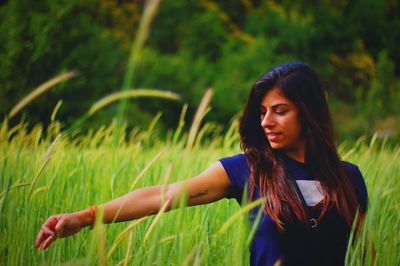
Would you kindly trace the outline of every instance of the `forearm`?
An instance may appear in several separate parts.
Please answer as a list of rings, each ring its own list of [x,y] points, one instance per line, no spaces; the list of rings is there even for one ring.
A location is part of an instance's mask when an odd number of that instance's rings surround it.
[[[81,219],[84,226],[88,226],[93,225],[97,216],[102,214],[102,222],[107,224],[109,223],[126,221],[141,218],[150,215],[158,213],[158,212],[163,204],[161,193],[162,195],[162,186],[153,186],[136,190],[128,193],[120,197],[96,206],[95,213],[91,208],[77,212],[77,213]]]
[[[103,211],[103,223],[108,223],[125,221],[132,220],[144,217],[150,215],[158,213],[162,205],[161,198],[161,186],[153,186],[140,189],[133,191],[113,200],[98,206],[98,209]]]
[[[178,182],[164,186],[155,186],[138,189],[113,200],[97,206],[96,215],[93,215],[93,209],[82,210],[86,226],[94,224],[94,217],[103,212],[103,223],[108,223],[132,220],[141,218],[150,215],[158,213],[163,205],[167,202],[166,211],[178,206],[182,196],[186,196],[187,202],[187,206],[199,205],[213,202],[222,198],[227,194],[230,184],[228,176],[220,163],[215,163],[200,175],[187,180]]]

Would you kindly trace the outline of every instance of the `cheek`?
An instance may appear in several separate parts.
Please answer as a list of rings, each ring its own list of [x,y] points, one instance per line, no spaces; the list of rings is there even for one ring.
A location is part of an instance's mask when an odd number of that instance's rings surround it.
[[[302,134],[302,130],[300,121],[295,117],[293,118],[289,119],[286,122],[285,120],[286,135],[291,138],[297,138],[301,136]]]
[[[302,137],[302,133],[301,124],[300,125],[299,121],[295,121],[297,122],[292,123],[292,128],[291,130],[293,139],[294,138],[298,138]]]

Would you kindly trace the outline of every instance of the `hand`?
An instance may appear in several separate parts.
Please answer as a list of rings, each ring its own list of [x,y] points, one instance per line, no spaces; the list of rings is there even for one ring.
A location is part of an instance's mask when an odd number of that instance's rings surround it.
[[[50,216],[42,226],[40,231],[37,236],[35,244],[38,249],[43,242],[43,249],[47,249],[57,238],[62,238],[70,236],[78,232],[85,226],[91,223],[90,218],[85,211],[66,214],[61,214]]]

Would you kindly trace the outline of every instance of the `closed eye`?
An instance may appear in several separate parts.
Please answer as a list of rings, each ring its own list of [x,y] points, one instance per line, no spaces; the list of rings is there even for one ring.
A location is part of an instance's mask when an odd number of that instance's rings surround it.
[[[289,111],[276,111],[275,113],[278,115],[283,115],[287,113]]]

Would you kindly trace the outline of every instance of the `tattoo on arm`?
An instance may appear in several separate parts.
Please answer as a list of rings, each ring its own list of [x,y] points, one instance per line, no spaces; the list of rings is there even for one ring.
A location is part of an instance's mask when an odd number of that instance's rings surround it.
[[[208,190],[206,190],[202,191],[197,193],[198,194],[190,195],[190,199],[201,197],[208,194]]]

